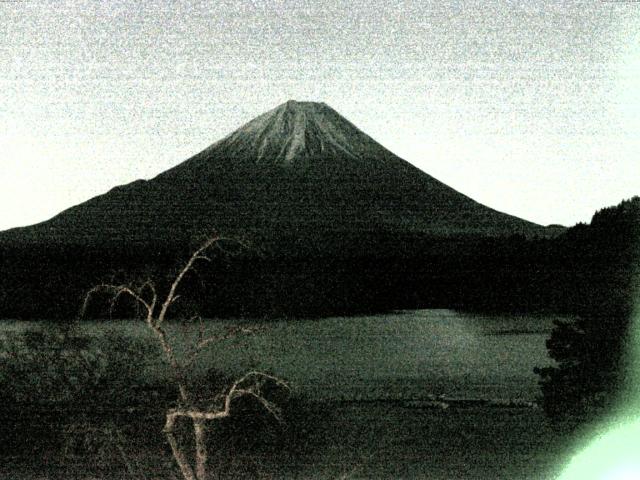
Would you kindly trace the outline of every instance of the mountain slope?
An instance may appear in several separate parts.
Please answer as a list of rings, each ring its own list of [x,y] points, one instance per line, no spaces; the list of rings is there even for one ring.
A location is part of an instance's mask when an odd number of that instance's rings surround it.
[[[70,243],[96,245],[131,242],[145,244],[167,241],[183,241],[195,234],[213,230],[258,237],[267,240],[282,236],[308,238],[330,232],[347,237],[374,233],[448,236],[461,234],[504,235],[519,233],[527,235],[544,234],[546,229],[532,223],[488,208],[454,190],[391,153],[325,104],[289,101],[255,119],[188,160],[148,181],[141,180],[119,187],[63,212],[50,220],[34,226],[11,230],[0,235],[0,241]]]

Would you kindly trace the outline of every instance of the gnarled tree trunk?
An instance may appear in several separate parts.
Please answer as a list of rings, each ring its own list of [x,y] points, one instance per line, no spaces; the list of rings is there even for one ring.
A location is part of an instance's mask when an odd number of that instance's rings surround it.
[[[154,334],[162,349],[165,358],[171,369],[179,393],[178,408],[167,410],[165,424],[163,429],[175,460],[185,480],[208,480],[207,422],[229,417],[234,400],[244,396],[250,396],[260,402],[268,412],[279,419],[280,413],[277,406],[265,398],[262,391],[262,383],[266,378],[286,387],[285,383],[275,377],[259,372],[252,371],[237,380],[222,397],[223,403],[219,409],[202,409],[195,405],[186,381],[187,372],[197,355],[202,349],[216,341],[228,338],[240,332],[238,329],[231,329],[224,335],[205,336],[202,320],[197,317],[200,321],[199,335],[192,346],[190,356],[181,363],[163,327],[169,307],[179,298],[177,291],[182,280],[198,260],[211,261],[204,253],[223,239],[215,235],[194,252],[185,265],[178,273],[173,281],[165,298],[161,305],[153,282],[148,280],[138,286],[126,285],[101,284],[90,290],[86,295],[83,307],[84,312],[93,293],[100,291],[112,292],[112,308],[120,296],[127,295],[133,298],[146,312],[145,323]],[[175,435],[176,421],[181,418],[189,419],[192,425],[195,450],[195,469]],[[250,329],[243,329],[242,333],[251,333]]]

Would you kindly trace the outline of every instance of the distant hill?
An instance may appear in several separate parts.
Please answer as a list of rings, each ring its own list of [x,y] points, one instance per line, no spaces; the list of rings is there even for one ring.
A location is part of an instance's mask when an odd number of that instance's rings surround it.
[[[299,244],[301,239],[318,239],[326,235],[345,239],[383,233],[390,235],[421,234],[448,236],[463,234],[545,236],[559,233],[557,228],[546,228],[484,206],[444,184],[391,153],[327,105],[320,103],[289,101],[258,117],[188,160],[148,181],[140,180],[119,187],[63,212],[46,222],[0,233],[0,243],[57,243],[86,245],[184,243],[194,235],[213,230],[253,238],[268,244],[284,236]],[[339,241],[333,247],[342,251],[346,246]]]

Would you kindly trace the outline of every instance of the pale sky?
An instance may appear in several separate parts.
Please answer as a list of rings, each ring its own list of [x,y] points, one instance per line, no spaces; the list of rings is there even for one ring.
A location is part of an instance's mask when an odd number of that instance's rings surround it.
[[[542,224],[587,222],[595,210],[640,193],[640,2],[636,0],[588,1],[317,1],[122,1],[0,0],[0,229],[38,222],[115,186],[141,178],[149,178],[181,162],[259,114],[289,99],[324,101],[393,152],[456,189],[489,206]]]

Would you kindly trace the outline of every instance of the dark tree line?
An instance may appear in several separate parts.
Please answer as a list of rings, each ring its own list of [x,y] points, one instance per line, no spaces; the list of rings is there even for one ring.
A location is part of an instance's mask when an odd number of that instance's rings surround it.
[[[550,356],[558,363],[556,367],[538,369],[546,413],[553,417],[577,422],[589,420],[624,404],[622,393],[627,386],[629,368],[628,361],[632,338],[631,319],[640,293],[638,275],[640,271],[640,198],[635,197],[616,206],[598,211],[594,216],[590,225],[579,225],[569,230],[562,240],[563,251],[575,262],[574,271],[578,285],[575,320],[557,323],[547,344]]]
[[[626,277],[624,266],[630,264],[629,253],[616,243],[627,234],[620,227],[608,228],[615,221],[607,209],[595,215],[591,225],[579,225],[554,238],[454,236],[446,237],[363,232],[361,236],[346,237],[340,232],[296,232],[268,242],[254,241],[262,249],[250,248],[231,258],[222,256],[198,272],[187,286],[195,303],[181,308],[200,311],[204,316],[289,317],[383,312],[398,309],[437,307],[481,311],[520,312],[547,311],[579,314],[593,308],[594,275],[613,286],[620,285]],[[154,244],[120,246],[51,244],[0,245],[0,318],[39,318],[65,320],[76,317],[84,293],[95,284],[137,277],[171,278],[177,265],[187,256],[191,245],[158,242]],[[107,316],[107,311],[94,311],[93,316]],[[115,311],[113,317],[126,316],[126,311]]]

